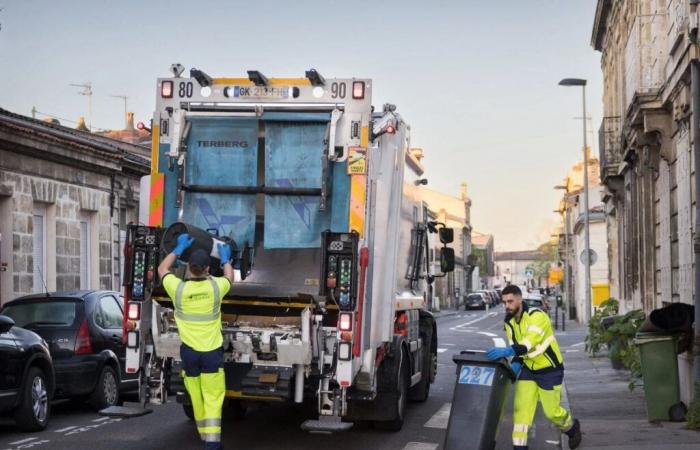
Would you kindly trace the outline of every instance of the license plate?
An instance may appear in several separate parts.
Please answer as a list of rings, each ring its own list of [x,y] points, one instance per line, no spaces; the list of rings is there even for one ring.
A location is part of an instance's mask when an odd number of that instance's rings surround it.
[[[464,365],[461,369],[458,382],[461,384],[467,384],[488,386],[492,385],[495,368],[487,367]]]
[[[271,87],[269,86],[234,86],[233,91],[234,97],[243,98],[279,98],[283,99],[289,97],[289,86],[283,86]]]

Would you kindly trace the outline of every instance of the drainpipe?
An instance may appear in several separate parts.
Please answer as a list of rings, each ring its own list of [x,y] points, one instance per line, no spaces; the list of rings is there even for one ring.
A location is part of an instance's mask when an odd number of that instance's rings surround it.
[[[695,177],[695,196],[696,202],[695,209],[694,254],[695,267],[694,272],[694,301],[695,305],[694,318],[694,378],[696,382],[700,381],[700,181],[700,61],[695,57],[691,61],[692,120],[692,131]],[[697,6],[700,0],[690,0],[691,14],[697,14]],[[697,29],[691,31],[691,42],[698,44]],[[695,398],[700,398],[700,392],[695,392]]]

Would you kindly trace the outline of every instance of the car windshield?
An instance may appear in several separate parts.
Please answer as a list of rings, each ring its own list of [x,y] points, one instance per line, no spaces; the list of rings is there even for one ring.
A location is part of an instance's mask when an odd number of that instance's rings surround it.
[[[469,300],[481,300],[481,295],[477,294],[471,294],[466,298]]]
[[[11,317],[19,327],[39,327],[43,326],[64,327],[72,327],[76,319],[78,303],[70,300],[60,301],[50,300],[52,301],[37,301],[16,303],[5,306],[2,310],[2,314]]]

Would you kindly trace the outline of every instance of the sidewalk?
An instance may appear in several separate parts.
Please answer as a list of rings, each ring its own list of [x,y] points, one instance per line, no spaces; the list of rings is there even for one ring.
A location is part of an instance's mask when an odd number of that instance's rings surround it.
[[[586,335],[586,328],[573,321],[567,321],[565,336],[569,346],[562,345],[565,361],[565,381],[564,390],[572,412],[581,421],[583,440],[580,449],[608,449],[623,450],[644,449],[697,450],[700,446],[700,432],[685,430],[686,423],[649,423],[646,416],[643,386],[637,386],[632,393],[628,388],[628,372],[613,370],[607,356],[589,357],[583,345],[571,346],[573,341],[583,342]],[[562,435],[563,448],[567,449],[567,437]],[[563,342],[563,336],[557,338]]]

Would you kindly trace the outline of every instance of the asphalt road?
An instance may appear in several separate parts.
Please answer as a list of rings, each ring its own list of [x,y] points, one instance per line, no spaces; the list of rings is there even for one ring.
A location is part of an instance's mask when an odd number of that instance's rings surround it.
[[[335,450],[375,449],[390,450],[431,450],[440,449],[445,436],[456,375],[452,355],[464,349],[483,350],[494,345],[504,345],[503,318],[503,307],[499,306],[491,311],[461,311],[456,314],[444,314],[438,320],[439,367],[436,381],[432,386],[430,397],[425,403],[410,403],[403,431],[395,433],[376,430],[368,424],[358,424],[349,432],[333,435],[308,434],[298,427],[309,416],[308,411],[292,405],[262,406],[249,410],[244,419],[236,419],[224,408],[224,446],[229,449],[239,448],[305,450],[312,448],[331,448]],[[181,406],[174,402],[154,407],[154,413],[139,418],[125,419],[101,417],[87,406],[66,402],[54,404],[53,414],[49,427],[41,433],[20,433],[9,419],[0,419],[0,450],[38,449],[75,450],[171,449],[185,450],[202,448],[194,426],[184,415]],[[539,410],[529,448],[538,449],[554,449],[559,447],[559,435],[546,423]],[[499,432],[497,449],[512,449],[510,438],[510,399]],[[559,336],[561,347],[575,351],[582,348],[575,338],[564,334]]]

